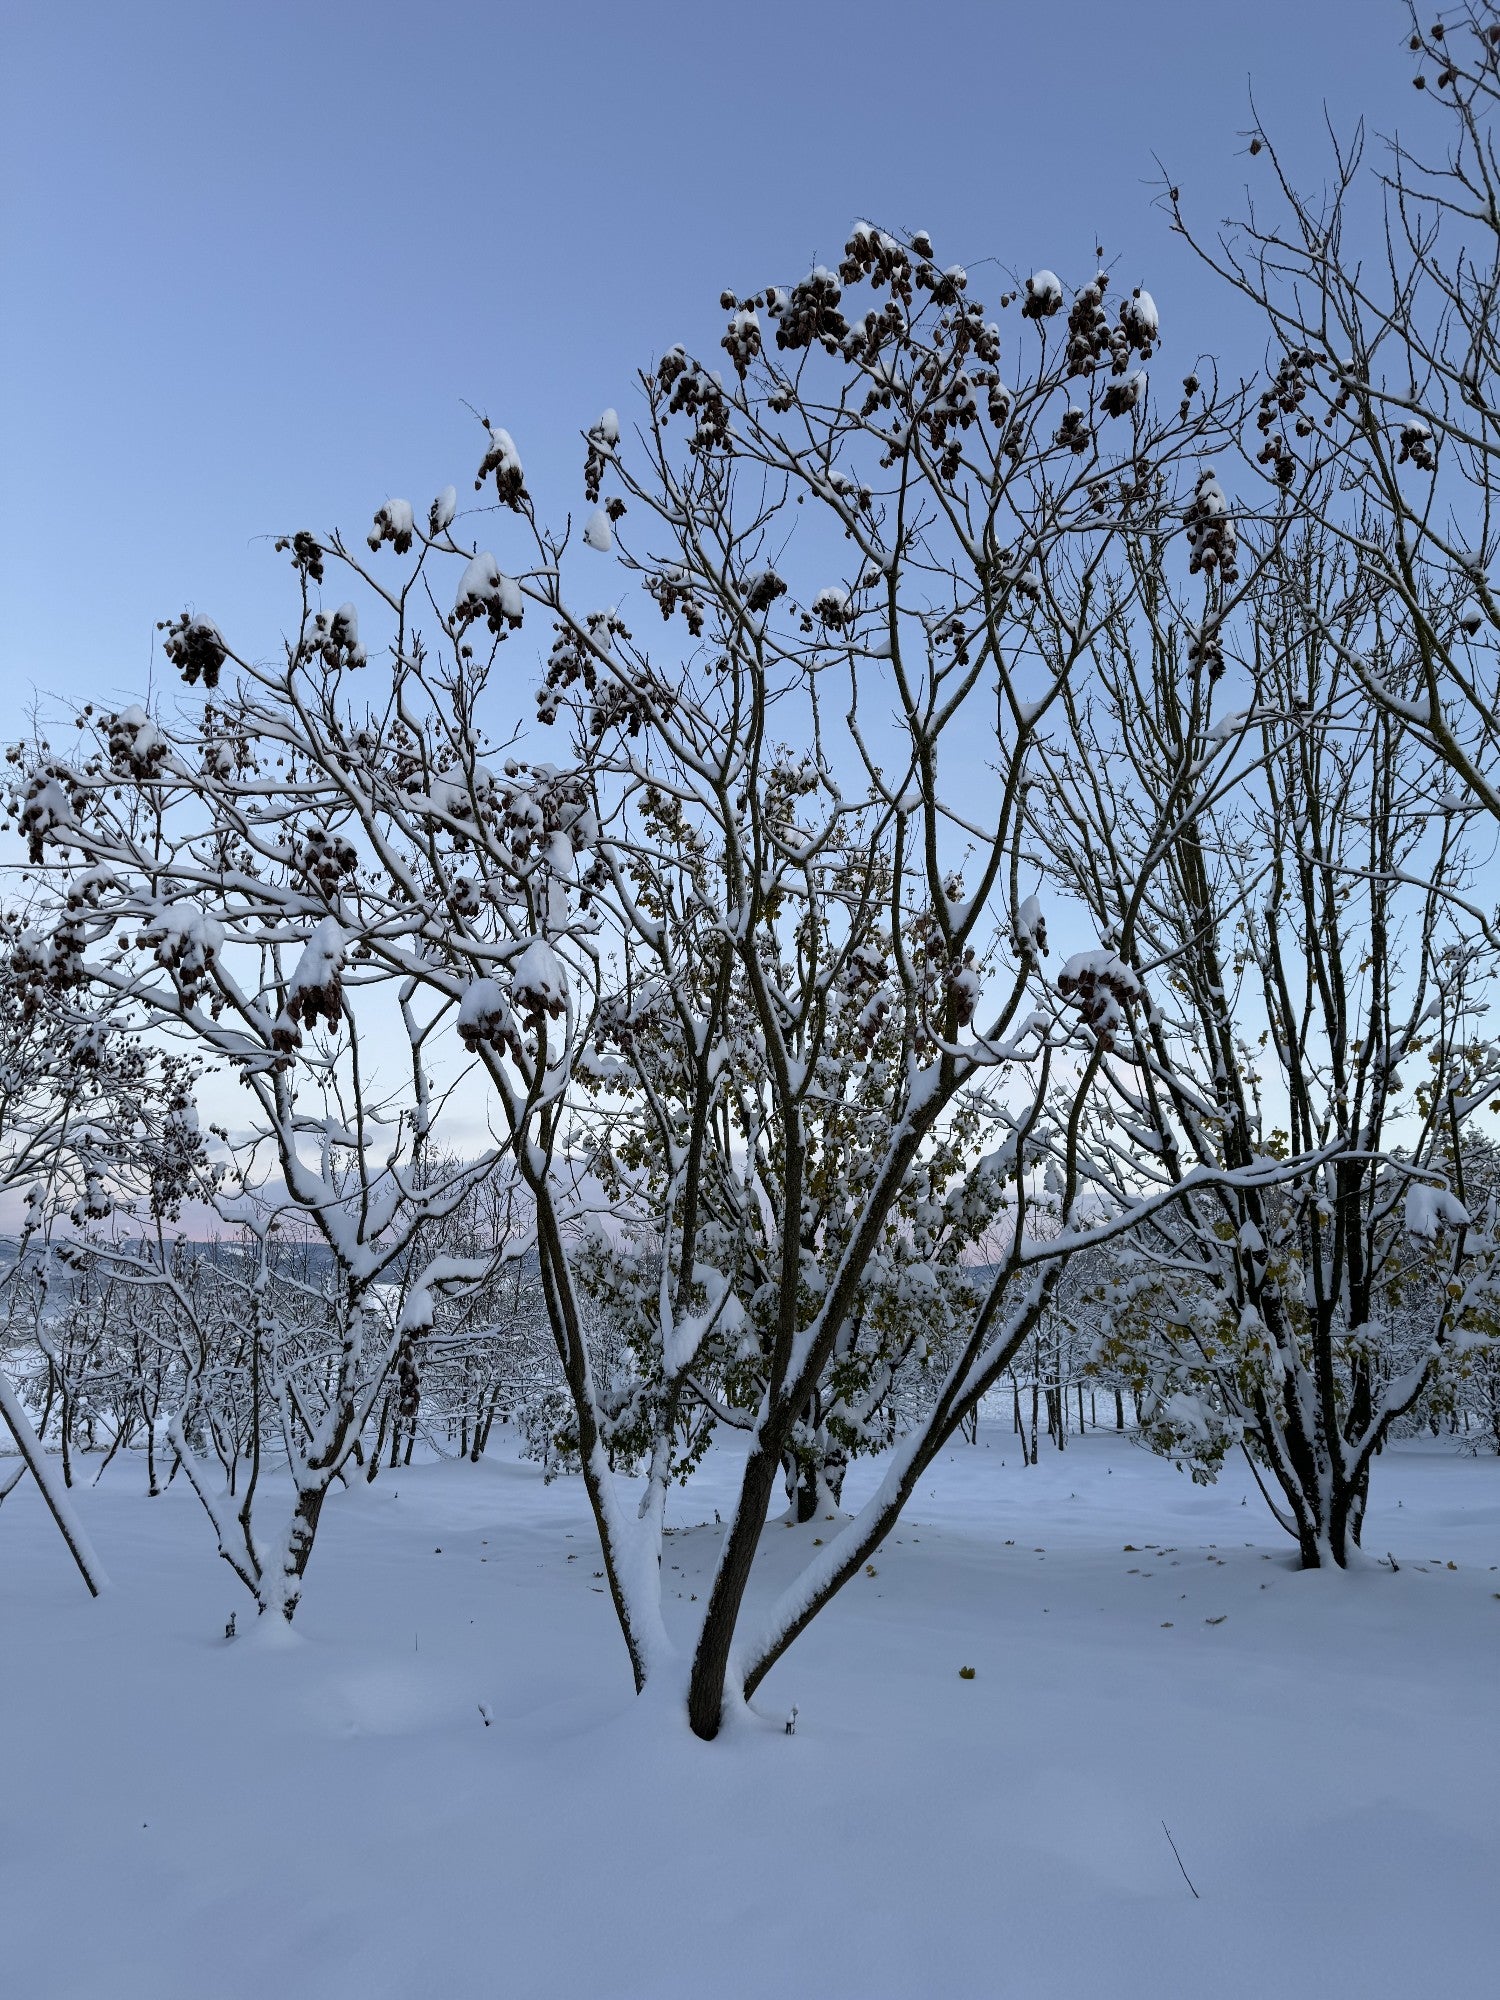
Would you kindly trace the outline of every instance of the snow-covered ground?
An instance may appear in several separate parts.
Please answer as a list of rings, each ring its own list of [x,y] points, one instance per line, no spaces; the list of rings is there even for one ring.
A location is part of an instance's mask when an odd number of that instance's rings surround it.
[[[153,1503],[128,1464],[77,1498],[114,1588],[91,1603],[29,1481],[0,1507],[0,1991],[26,2000],[388,1996],[859,1996],[1407,1995],[1493,1991],[1500,1852],[1500,1463],[1405,1445],[1380,1462],[1366,1548],[1400,1564],[1343,1575],[1298,1573],[1245,1474],[1206,1492],[1121,1439],[1095,1436],[1028,1471],[999,1429],[947,1453],[882,1554],[776,1667],[755,1704],[767,1720],[700,1745],[673,1709],[631,1700],[625,1655],[599,1578],[580,1487],[507,1460],[408,1469],[330,1504],[292,1640],[223,1639],[228,1614],[252,1615],[183,1482]],[[685,1621],[709,1562],[731,1467],[712,1461],[677,1505],[668,1554]],[[821,1523],[769,1527],[791,1563]]]

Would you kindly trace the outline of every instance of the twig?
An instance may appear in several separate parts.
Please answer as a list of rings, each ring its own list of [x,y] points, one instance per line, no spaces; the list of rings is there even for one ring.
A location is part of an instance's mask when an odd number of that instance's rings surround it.
[[[1163,1818],[1162,1826],[1180,1870],[1195,1899],[1202,1900],[1197,1890],[1186,1870],[1175,1842]]]

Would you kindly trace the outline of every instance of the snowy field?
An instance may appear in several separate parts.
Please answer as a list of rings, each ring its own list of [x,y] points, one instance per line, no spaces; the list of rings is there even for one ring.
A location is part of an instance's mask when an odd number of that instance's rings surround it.
[[[331,1502],[294,1638],[223,1638],[226,1617],[250,1612],[182,1481],[151,1503],[136,1467],[117,1465],[78,1501],[115,1586],[91,1604],[29,1482],[0,1511],[0,1991],[27,2000],[239,2000],[239,1996],[729,1996],[1362,1995],[1493,1992],[1500,1851],[1500,1464],[1407,1444],[1380,1463],[1366,1547],[1399,1563],[1348,1575],[1299,1573],[1240,1474],[1207,1492],[1122,1440],[1099,1435],[1024,1471],[1007,1432],[948,1452],[883,1552],[772,1672],[747,1722],[705,1747],[666,1704],[632,1702],[624,1650],[599,1578],[580,1487],[506,1460],[405,1470]],[[677,1504],[668,1550],[685,1622],[711,1559],[726,1467],[710,1464]],[[771,1525],[788,1554],[824,1527]]]

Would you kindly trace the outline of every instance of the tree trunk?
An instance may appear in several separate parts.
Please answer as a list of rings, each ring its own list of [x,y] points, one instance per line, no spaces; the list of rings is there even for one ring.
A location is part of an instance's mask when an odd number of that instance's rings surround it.
[[[21,1403],[4,1374],[0,1372],[0,1414],[34,1477],[47,1505],[92,1596],[97,1597],[108,1580],[71,1502],[52,1479],[41,1443],[31,1426]]]
[[[780,1468],[779,1455],[763,1448],[753,1453],[746,1465],[738,1504],[721,1554],[692,1665],[689,1686],[689,1723],[695,1735],[706,1741],[714,1740],[722,1724],[727,1671],[736,1623]]]

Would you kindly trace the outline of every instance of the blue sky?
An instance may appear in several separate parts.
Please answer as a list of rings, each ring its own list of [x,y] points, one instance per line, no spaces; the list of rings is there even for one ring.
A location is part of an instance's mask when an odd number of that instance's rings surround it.
[[[577,431],[610,402],[629,415],[632,371],[677,338],[710,350],[721,332],[718,289],[786,280],[838,252],[854,217],[931,230],[941,259],[967,262],[982,298],[1000,289],[981,259],[1085,277],[1097,239],[1162,305],[1167,367],[1216,347],[1252,366],[1260,354],[1150,206],[1159,153],[1203,219],[1229,212],[1258,168],[1243,152],[1250,79],[1267,123],[1317,172],[1323,102],[1341,129],[1362,113],[1386,128],[1416,111],[1397,0],[1260,0],[1244,7],[1152,0],[1129,9],[1095,0],[938,0],[698,5],[332,4],[7,1],[0,80],[3,302],[0,306],[0,635],[10,735],[28,691],[112,700],[140,693],[150,672],[154,621],[193,603],[256,653],[270,650],[291,597],[265,534],[298,526],[362,528],[388,493],[425,497],[472,474],[477,439],[465,398],[513,431],[547,511],[579,506]]]

